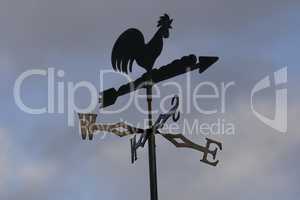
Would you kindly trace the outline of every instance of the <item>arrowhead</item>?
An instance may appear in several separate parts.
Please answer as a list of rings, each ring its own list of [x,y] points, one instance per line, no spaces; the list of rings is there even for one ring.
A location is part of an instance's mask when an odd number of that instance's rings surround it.
[[[219,58],[217,57],[211,57],[201,56],[198,58],[199,64],[198,62],[199,68],[199,73],[201,73],[208,69],[211,65],[218,61]]]

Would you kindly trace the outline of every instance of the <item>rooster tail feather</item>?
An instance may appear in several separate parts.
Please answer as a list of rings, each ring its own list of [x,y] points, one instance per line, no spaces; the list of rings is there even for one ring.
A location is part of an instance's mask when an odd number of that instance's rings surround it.
[[[112,50],[111,59],[112,66],[114,70],[122,72],[127,73],[132,71],[132,65],[134,60],[138,59],[139,56],[145,47],[145,43],[143,35],[139,30],[135,29],[129,29],[127,30],[121,34],[115,43]]]

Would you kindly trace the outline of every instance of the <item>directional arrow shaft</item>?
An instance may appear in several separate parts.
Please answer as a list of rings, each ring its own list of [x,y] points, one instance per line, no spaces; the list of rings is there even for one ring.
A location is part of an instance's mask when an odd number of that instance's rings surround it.
[[[146,88],[147,82],[150,78],[153,84],[163,81],[194,70],[199,69],[199,73],[202,73],[217,61],[219,57],[198,57],[198,63],[195,55],[189,55],[191,56],[186,56],[174,61],[169,64],[162,67],[158,69],[154,69],[144,74],[139,78],[134,81],[128,83],[123,85],[117,90],[115,88],[111,88],[104,91],[100,92],[100,96],[99,101],[101,109],[102,108],[112,105],[115,103],[118,97],[129,93],[142,88]]]

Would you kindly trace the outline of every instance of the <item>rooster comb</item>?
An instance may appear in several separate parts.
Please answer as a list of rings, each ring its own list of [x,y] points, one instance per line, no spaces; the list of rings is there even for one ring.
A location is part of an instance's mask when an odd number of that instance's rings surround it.
[[[168,14],[163,14],[165,15],[161,16],[158,22],[157,27],[162,27],[160,26],[171,28],[171,24],[173,20],[172,18],[171,20]]]

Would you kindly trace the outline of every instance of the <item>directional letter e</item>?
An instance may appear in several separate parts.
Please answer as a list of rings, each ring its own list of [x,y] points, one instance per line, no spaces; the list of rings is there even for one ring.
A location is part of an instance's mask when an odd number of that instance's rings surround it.
[[[270,119],[263,115],[259,113],[254,109],[253,102],[253,95],[258,92],[271,86],[270,80],[270,76],[266,76],[266,77],[259,81],[254,87],[251,92],[251,109],[256,117],[262,121],[262,122],[276,130],[283,133],[287,132],[287,89],[277,89],[275,93],[276,100],[275,115],[274,119]],[[285,67],[275,72],[274,75],[275,86],[281,85],[282,84],[287,83],[287,67]]]

